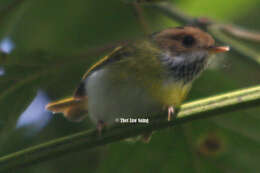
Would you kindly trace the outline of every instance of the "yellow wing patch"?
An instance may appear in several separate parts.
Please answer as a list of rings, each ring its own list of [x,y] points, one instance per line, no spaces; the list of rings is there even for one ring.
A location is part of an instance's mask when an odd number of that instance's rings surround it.
[[[91,72],[102,65],[104,63],[117,52],[123,48],[124,47],[120,46],[118,47],[117,47],[110,53],[106,56],[101,59],[89,68],[85,74],[83,75],[82,79],[86,79],[90,73]]]
[[[66,118],[69,120],[78,122],[82,120],[88,112],[87,104],[88,102],[87,98],[79,100],[72,97],[65,99],[50,103],[46,105],[45,109],[53,112],[54,113],[63,113],[65,118]]]

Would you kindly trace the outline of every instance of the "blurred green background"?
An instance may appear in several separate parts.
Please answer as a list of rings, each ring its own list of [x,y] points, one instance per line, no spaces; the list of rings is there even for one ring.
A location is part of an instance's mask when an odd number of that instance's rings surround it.
[[[14,46],[9,56],[0,56],[0,156],[57,138],[72,134],[93,127],[87,120],[81,123],[74,123],[66,121],[61,115],[53,116],[44,111],[44,106],[48,101],[53,100],[71,95],[87,68],[109,51],[101,53],[94,51],[96,47],[100,47],[123,40],[137,38],[144,35],[142,27],[138,21],[134,7],[119,0],[101,0],[97,1],[73,0],[54,1],[48,0],[26,0],[22,5],[3,17],[0,16],[0,48],[7,51]],[[222,173],[255,173],[260,172],[260,109],[256,107],[242,111],[230,113],[216,117],[195,121],[182,125],[160,131],[154,134],[149,144],[120,142],[111,144],[89,151],[83,151],[66,155],[19,170],[18,173],[32,173],[80,172],[147,173],[153,172]],[[258,84],[260,80],[260,65],[231,51],[224,56],[215,58],[219,68],[212,68],[208,70],[195,82],[187,101],[193,100]],[[234,1],[218,0],[214,1],[202,0],[172,0],[173,5],[179,8],[188,14],[199,17],[207,17],[226,23],[232,23],[256,30],[260,30],[260,22],[259,18],[260,0],[238,0]],[[151,32],[179,25],[150,8],[144,8],[144,16]],[[7,7],[14,0],[0,0],[0,9]],[[257,44],[249,45],[258,48]]]

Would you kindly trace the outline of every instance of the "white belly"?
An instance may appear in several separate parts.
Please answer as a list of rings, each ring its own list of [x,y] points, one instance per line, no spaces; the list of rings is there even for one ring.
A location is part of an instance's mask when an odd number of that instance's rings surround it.
[[[87,85],[86,86],[88,98],[88,105],[89,115],[92,121],[96,123],[101,120],[107,124],[111,124],[115,122],[116,118],[135,118],[140,117],[144,118],[152,116],[162,109],[161,105],[152,98],[144,89],[136,85],[135,81],[128,79],[118,80],[114,80],[110,75],[110,71],[106,69],[102,69],[94,72],[88,77]]]

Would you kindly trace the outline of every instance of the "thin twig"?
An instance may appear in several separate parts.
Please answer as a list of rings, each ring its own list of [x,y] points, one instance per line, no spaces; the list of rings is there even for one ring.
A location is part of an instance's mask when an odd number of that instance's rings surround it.
[[[26,1],[27,0],[14,0],[13,2],[1,9],[0,10],[0,20],[1,22],[3,18],[7,15],[13,10],[17,7],[21,5],[22,3]]]
[[[164,2],[160,3],[144,3],[143,5],[147,7],[150,7],[156,10],[161,12],[166,16],[167,16],[172,19],[180,23],[185,24],[190,24],[194,22],[194,18],[190,16],[189,16],[173,6],[170,3]]]
[[[260,64],[260,57],[259,53],[248,47],[244,45],[240,42],[232,38],[231,38],[222,32],[221,31],[221,30],[223,26],[219,24],[215,24],[208,27],[208,32],[212,34],[218,41],[224,44],[231,45],[231,49],[237,53],[238,53],[243,56],[248,58],[259,64]]]
[[[150,32],[148,25],[145,19],[143,14],[143,10],[139,3],[134,2],[133,5],[134,8],[136,13],[137,18],[140,24],[145,35],[148,35]]]
[[[222,28],[222,30],[226,31],[226,32],[235,37],[250,41],[260,42],[260,33],[255,31],[250,31],[246,29],[236,26],[232,25],[223,25]]]
[[[260,104],[260,86],[253,87],[215,96],[188,103],[182,105],[176,119],[172,121],[166,121],[166,112],[158,116],[160,119],[147,124],[128,124],[116,125],[104,130],[100,136],[96,130],[91,130],[82,132],[72,135],[54,140],[7,155],[0,158],[0,171],[2,172],[16,169],[20,167],[28,166],[44,160],[56,158],[59,156],[73,152],[83,150],[88,150],[100,146],[145,133],[185,123],[185,122],[189,122],[195,119],[199,119],[229,112],[255,106]]]

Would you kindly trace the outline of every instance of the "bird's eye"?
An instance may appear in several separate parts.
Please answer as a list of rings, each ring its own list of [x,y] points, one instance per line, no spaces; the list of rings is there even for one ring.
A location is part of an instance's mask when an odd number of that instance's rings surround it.
[[[189,35],[188,35],[184,37],[182,43],[185,47],[190,47],[194,45],[195,41],[194,37]]]

